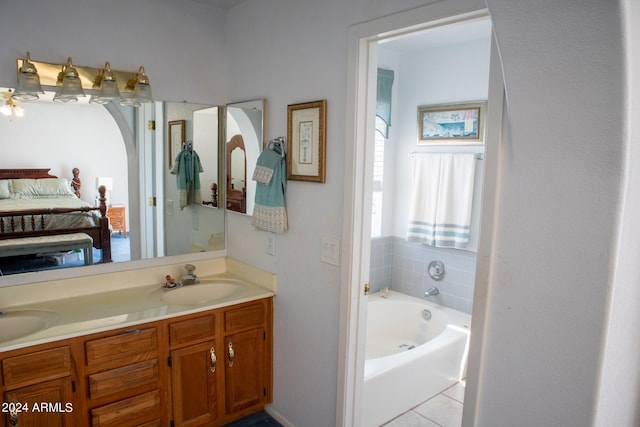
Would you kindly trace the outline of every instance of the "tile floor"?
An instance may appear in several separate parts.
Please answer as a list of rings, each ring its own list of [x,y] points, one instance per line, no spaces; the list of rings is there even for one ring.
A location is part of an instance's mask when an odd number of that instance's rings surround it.
[[[459,382],[435,396],[389,422],[383,426],[386,427],[461,427],[465,382]]]

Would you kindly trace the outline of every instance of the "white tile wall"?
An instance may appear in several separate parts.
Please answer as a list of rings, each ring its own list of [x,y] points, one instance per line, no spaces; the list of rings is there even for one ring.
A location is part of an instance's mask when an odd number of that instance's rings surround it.
[[[438,287],[440,295],[429,298],[434,302],[471,314],[474,287],[476,260],[476,253],[462,250],[430,247],[408,242],[398,237],[384,237],[371,240],[371,255],[370,272],[371,292],[376,292],[386,287],[414,296],[423,298],[425,290],[434,286]],[[435,260],[443,261],[445,268],[445,275],[442,281],[434,281],[428,274],[428,264]]]

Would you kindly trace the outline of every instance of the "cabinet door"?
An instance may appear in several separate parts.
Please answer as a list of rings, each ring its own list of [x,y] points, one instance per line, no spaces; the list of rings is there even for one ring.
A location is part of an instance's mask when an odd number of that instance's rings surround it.
[[[225,337],[225,387],[226,413],[230,414],[260,403],[266,395],[264,358],[265,340],[264,329],[261,328],[231,335]]]
[[[73,425],[72,414],[74,409],[72,398],[72,382],[70,378],[62,378],[13,390],[5,393],[3,402],[14,402],[19,404],[21,410],[17,417],[17,424],[11,424],[9,414],[5,414],[7,426],[16,425],[23,427],[37,427],[41,426],[56,427],[69,426]]]
[[[191,426],[210,425],[217,418],[216,371],[217,356],[215,350],[213,341],[206,342],[171,351],[171,369],[173,422],[176,427],[185,426]]]

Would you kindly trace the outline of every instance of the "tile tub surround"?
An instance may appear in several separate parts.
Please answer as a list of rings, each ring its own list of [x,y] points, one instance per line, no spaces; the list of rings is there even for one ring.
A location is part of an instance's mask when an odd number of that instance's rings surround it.
[[[440,295],[428,298],[432,301],[463,312],[471,314],[473,297],[477,253],[461,250],[431,247],[407,242],[403,239],[398,237],[383,237],[371,240],[371,256],[370,271],[371,293],[376,292],[386,287],[393,289],[408,295],[424,298],[424,292],[429,288],[435,286],[439,289]],[[434,260],[439,260],[444,263],[446,275],[442,281],[434,281],[428,274],[428,263]]]

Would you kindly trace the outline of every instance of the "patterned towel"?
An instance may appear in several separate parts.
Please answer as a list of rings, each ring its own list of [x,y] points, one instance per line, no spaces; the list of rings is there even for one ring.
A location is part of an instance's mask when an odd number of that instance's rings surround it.
[[[437,247],[464,248],[468,245],[475,172],[475,156],[471,154],[433,153],[424,154],[415,154],[414,172],[413,174],[407,240]]]
[[[256,229],[272,232],[283,232],[287,230],[288,225],[285,199],[286,185],[286,158],[276,151],[268,148],[262,152],[258,158],[255,171],[252,179],[257,182],[256,187],[255,204],[252,216],[252,223]]]

